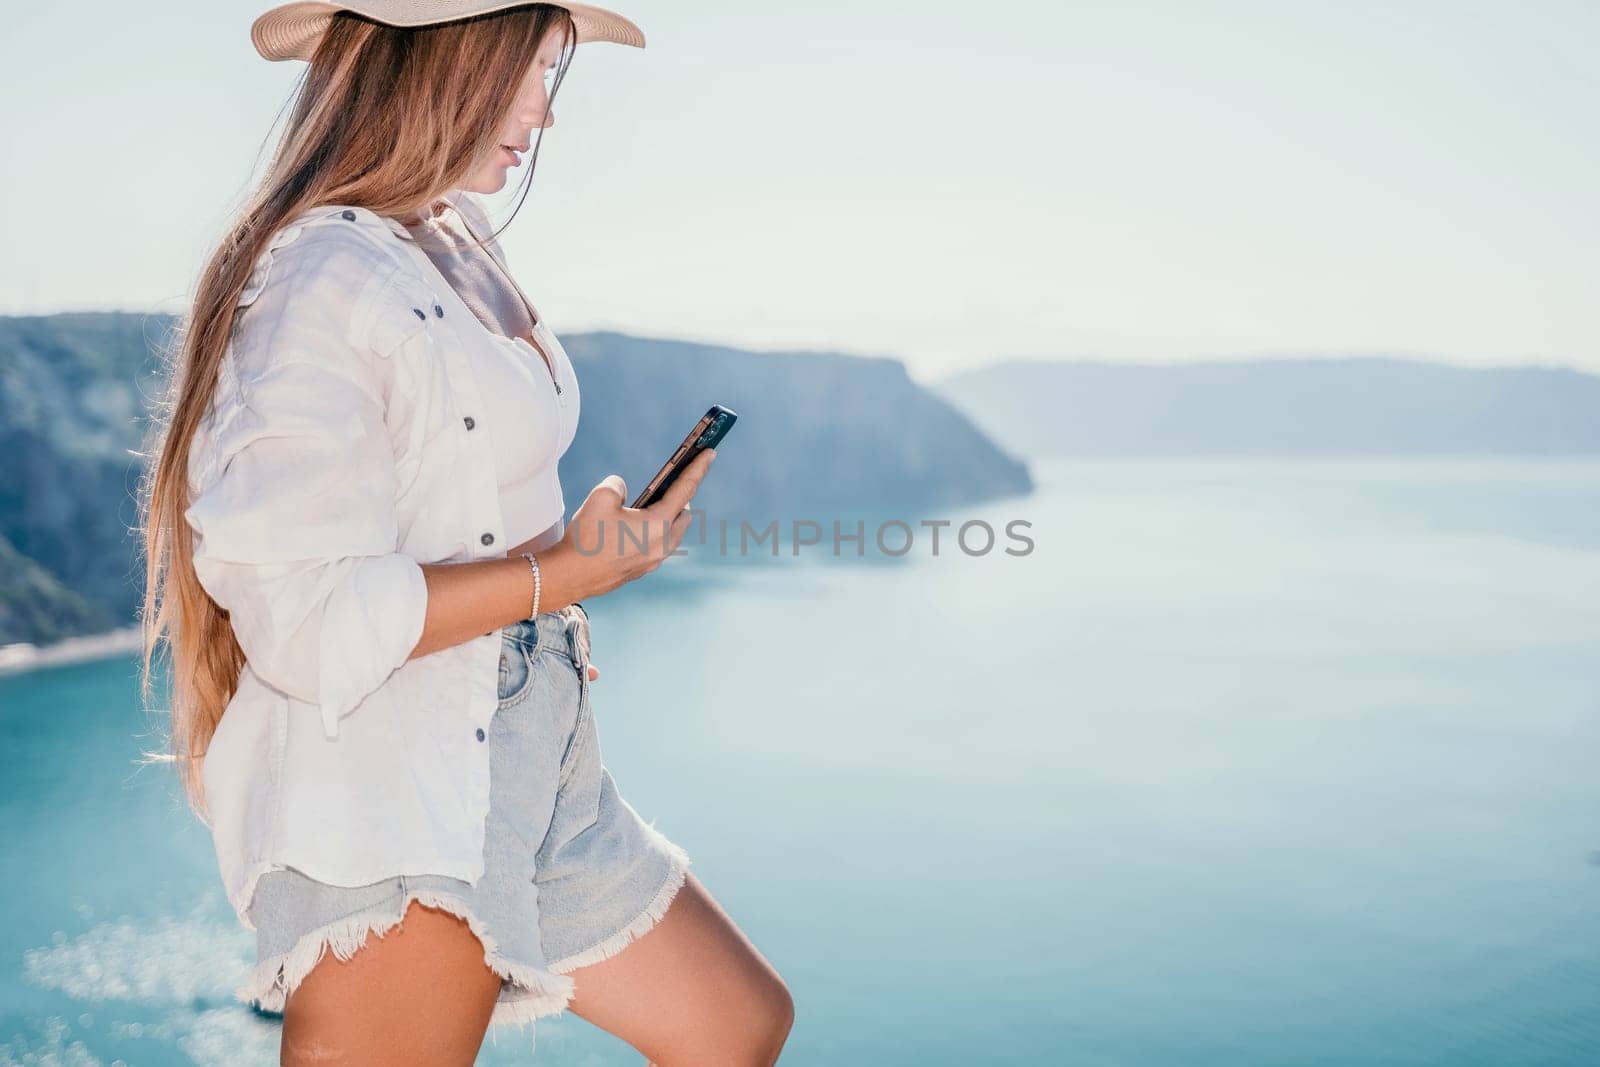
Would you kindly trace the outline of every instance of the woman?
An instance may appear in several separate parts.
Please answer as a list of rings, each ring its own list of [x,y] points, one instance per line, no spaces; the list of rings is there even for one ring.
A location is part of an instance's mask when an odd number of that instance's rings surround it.
[[[580,41],[645,42],[634,24],[603,8],[429,0],[366,0],[349,5],[287,3],[258,18],[251,37],[264,58],[310,61],[291,118],[261,184],[204,268],[172,356],[170,396],[142,494],[147,556],[145,691],[155,642],[166,635],[173,675],[171,753],[195,810],[211,830],[230,903],[258,937],[258,964],[239,998],[283,1014],[283,1062],[471,1064],[490,1024],[525,1023],[569,1008],[662,1064],[773,1064],[787,1036],[794,1010],[784,982],[689,871],[687,854],[633,811],[604,766],[590,703],[589,622],[580,603],[654,571],[684,536],[690,500],[714,457],[703,456],[654,508],[630,510],[618,475],[601,480],[566,524],[557,467],[578,422],[578,383],[560,342],[510,278],[477,194],[498,192],[533,130],[553,125],[550,101]]]

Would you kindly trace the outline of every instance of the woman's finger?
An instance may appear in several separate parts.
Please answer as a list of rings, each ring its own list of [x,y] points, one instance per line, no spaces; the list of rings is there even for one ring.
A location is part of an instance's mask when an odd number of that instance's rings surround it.
[[[597,681],[600,675],[599,669],[592,664],[590,664],[588,668],[590,682]]]
[[[705,449],[690,463],[674,481],[654,507],[659,509],[655,515],[674,514],[680,512],[687,507],[716,456],[715,449]]]

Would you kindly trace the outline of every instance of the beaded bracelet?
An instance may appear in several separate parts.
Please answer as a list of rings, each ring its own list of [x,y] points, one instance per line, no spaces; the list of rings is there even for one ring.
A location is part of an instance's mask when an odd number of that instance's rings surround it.
[[[528,560],[531,566],[534,582],[534,591],[531,611],[528,617],[529,620],[536,619],[539,613],[539,605],[541,590],[541,576],[538,562],[535,556],[529,552],[524,552],[520,554]]]

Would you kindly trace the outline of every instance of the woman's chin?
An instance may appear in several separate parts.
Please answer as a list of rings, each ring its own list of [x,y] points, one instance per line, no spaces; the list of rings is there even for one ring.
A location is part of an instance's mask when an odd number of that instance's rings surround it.
[[[510,168],[496,165],[485,169],[474,175],[472,180],[464,187],[470,191],[482,194],[490,194],[497,193],[505,187]]]

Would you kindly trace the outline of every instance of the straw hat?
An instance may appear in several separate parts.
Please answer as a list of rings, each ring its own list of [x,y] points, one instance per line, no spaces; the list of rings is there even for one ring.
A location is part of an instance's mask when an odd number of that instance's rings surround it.
[[[347,3],[330,3],[313,0],[298,0],[275,7],[256,19],[251,28],[251,39],[258,52],[267,60],[310,60],[336,11],[350,11],[392,26],[413,27],[446,22],[517,6],[529,0],[353,0]],[[577,42],[607,41],[644,48],[644,34],[632,21],[610,10],[586,4],[550,1],[570,11],[577,31]]]

